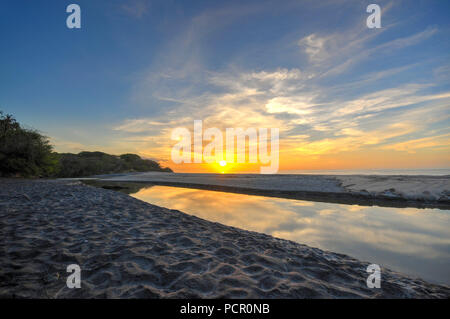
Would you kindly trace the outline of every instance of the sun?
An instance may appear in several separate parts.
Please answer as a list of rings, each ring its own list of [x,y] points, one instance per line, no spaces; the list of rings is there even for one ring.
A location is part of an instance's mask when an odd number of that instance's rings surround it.
[[[219,165],[223,167],[227,165],[227,162],[224,160],[223,160],[219,162]]]

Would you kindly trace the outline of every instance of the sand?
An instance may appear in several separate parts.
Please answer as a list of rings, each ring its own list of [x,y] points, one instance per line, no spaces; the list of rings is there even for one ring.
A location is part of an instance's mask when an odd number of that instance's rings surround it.
[[[373,196],[384,196],[396,198],[434,202],[450,202],[450,176],[371,176],[353,175],[351,176],[341,176],[337,177],[341,182],[344,188],[351,192],[360,193],[367,193]]]
[[[109,182],[137,182],[171,186],[180,186],[268,196],[349,204],[372,205],[402,207],[435,208],[450,209],[450,176],[376,175],[271,175],[249,174],[194,174],[172,173],[149,172],[98,177],[98,181]]]
[[[370,262],[363,262],[344,255],[324,251],[296,243],[207,221],[181,212],[151,205],[119,192],[86,186],[77,181],[48,181],[0,180],[0,297],[5,298],[214,298],[222,297],[243,298],[450,298],[450,288],[411,278],[383,268],[381,289],[369,289],[366,285],[366,269]],[[66,288],[66,266],[76,263],[81,267],[81,289]]]

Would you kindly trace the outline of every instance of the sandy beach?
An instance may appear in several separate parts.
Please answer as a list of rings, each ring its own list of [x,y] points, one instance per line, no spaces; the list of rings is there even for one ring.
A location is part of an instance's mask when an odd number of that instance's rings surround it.
[[[1,231],[0,282],[0,298],[217,298],[221,297],[240,298],[450,298],[450,288],[408,277],[388,269],[382,269],[382,285],[380,289],[369,289],[366,284],[368,261],[360,261],[345,255],[329,252],[292,242],[207,221],[178,211],[166,209],[146,203],[119,192],[84,185],[78,181],[36,180],[22,180],[2,179],[0,183],[0,227]],[[81,289],[66,288],[66,266],[76,263],[81,267]],[[337,182],[334,187],[341,187]]]
[[[373,205],[392,207],[424,207],[450,209],[450,176],[379,175],[286,175],[236,174],[192,174],[148,172],[147,173],[121,174],[110,176],[98,176],[98,182],[131,182],[148,183],[157,185],[176,186],[268,196],[348,204]]]

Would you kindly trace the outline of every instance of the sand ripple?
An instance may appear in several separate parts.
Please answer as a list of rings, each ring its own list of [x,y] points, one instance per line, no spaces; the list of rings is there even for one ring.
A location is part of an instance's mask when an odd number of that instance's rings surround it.
[[[450,288],[427,283],[419,279],[413,279],[382,268],[382,289],[370,289],[366,287],[366,268],[369,263],[359,261],[344,255],[327,252],[296,243],[207,221],[184,213],[151,205],[117,192],[86,186],[77,182],[61,181],[40,181],[0,180],[0,297],[41,298],[204,298],[325,298],[329,297],[346,298],[407,298],[420,297],[449,298]],[[66,287],[66,266],[75,263],[82,268],[82,289],[70,289]]]

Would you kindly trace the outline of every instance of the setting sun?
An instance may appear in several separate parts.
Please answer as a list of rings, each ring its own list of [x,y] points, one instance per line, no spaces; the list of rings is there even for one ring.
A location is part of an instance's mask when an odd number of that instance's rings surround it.
[[[219,162],[219,165],[223,167],[227,165],[227,162],[224,160],[223,160]]]

